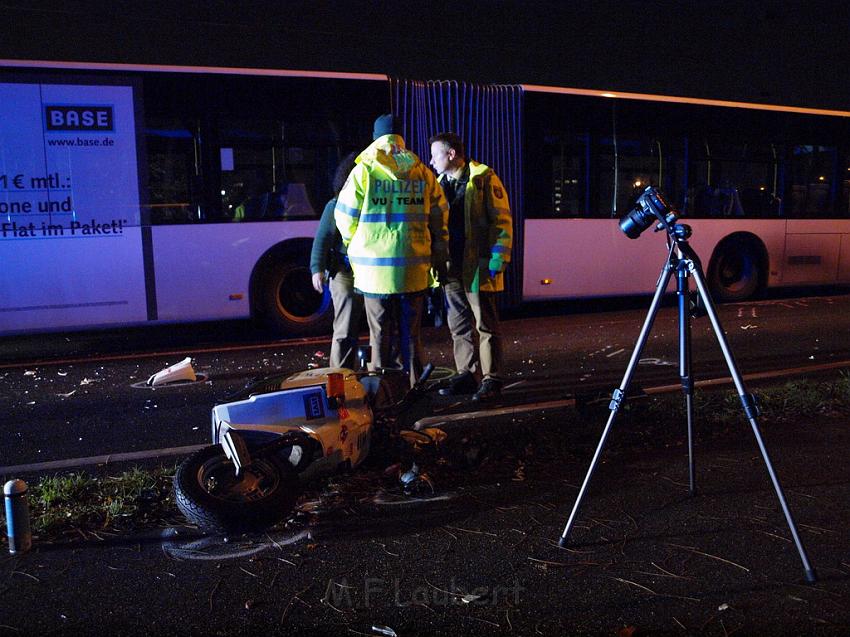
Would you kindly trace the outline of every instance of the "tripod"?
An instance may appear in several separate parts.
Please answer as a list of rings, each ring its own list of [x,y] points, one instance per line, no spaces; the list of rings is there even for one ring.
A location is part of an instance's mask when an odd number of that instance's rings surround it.
[[[661,222],[668,235],[669,253],[657,284],[654,296],[621,384],[614,390],[609,407],[611,412],[559,543],[562,548],[567,544],[568,537],[616,416],[625,399],[632,376],[646,343],[661,302],[662,297],[674,272],[676,273],[679,335],[679,372],[686,400],[688,443],[689,493],[694,496],[695,488],[693,445],[693,379],[691,375],[691,339],[688,278],[692,276],[696,284],[698,295],[710,320],[741,402],[745,414],[750,424],[804,568],[806,580],[811,583],[817,581],[816,572],[811,566],[759,430],[756,418],[760,415],[754,395],[747,393],[716,313],[716,309],[707,289],[705,278],[699,259],[686,240],[692,235],[689,225]]]

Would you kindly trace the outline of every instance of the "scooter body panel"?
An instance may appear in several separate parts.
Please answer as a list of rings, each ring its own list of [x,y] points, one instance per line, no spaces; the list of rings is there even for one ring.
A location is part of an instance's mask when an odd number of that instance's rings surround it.
[[[351,370],[335,368],[320,368],[297,373],[283,380],[278,391],[269,391],[273,388],[266,384],[263,392],[244,399],[217,405],[212,409],[212,438],[214,444],[219,444],[225,430],[235,430],[242,438],[251,439],[251,434],[271,437],[291,431],[302,431],[320,443],[323,457],[317,459],[311,473],[326,468],[336,470],[341,465],[358,466],[368,454],[373,415],[367,402],[365,389]],[[334,399],[328,399],[325,387],[330,373],[343,373],[345,398],[340,404]]]

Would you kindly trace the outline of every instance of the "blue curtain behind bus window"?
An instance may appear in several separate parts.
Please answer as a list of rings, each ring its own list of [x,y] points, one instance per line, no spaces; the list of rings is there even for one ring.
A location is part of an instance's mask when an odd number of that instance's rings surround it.
[[[438,132],[452,131],[459,135],[466,145],[467,156],[493,168],[504,184],[508,192],[514,223],[513,261],[506,272],[504,302],[509,305],[519,303],[522,294],[523,206],[522,146],[523,132],[523,92],[520,86],[484,85],[451,81],[420,81],[393,79],[391,85],[394,114],[400,118],[406,143],[426,164],[430,158],[429,138]]]

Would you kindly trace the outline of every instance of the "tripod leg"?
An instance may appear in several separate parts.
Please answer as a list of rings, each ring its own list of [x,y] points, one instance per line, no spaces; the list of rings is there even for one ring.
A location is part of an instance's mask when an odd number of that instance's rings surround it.
[[[766,466],[775,491],[804,568],[806,580],[811,583],[817,582],[816,572],[810,565],[805,549],[799,536],[795,522],[788,506],[781,486],[774,470],[760,432],[756,419],[759,414],[752,395],[747,393],[716,313],[716,309],[708,292],[703,273],[695,256],[692,252],[688,257],[693,266],[692,274],[712,324],[715,335],[723,353],[729,370],[742,404],[743,409],[750,424]]]
[[[587,473],[582,484],[570,515],[559,542],[559,546],[564,547],[567,543],[569,534],[592,476],[595,470],[614,420],[625,397],[633,374],[646,343],[663,296],[672,275],[673,267],[669,261],[665,265],[658,282],[652,302],[647,314],[630,360],[619,388],[614,391],[609,407],[611,411]]]
[[[695,471],[693,437],[693,401],[694,387],[692,374],[691,335],[690,313],[688,305],[689,299],[688,274],[688,261],[680,260],[677,265],[677,290],[679,333],[679,371],[686,404],[688,451],[689,483],[689,493],[692,497],[695,493]]]

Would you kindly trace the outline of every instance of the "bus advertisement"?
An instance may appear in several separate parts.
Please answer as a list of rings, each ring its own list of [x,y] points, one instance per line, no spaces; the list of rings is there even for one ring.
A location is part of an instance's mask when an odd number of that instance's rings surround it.
[[[145,293],[133,88],[129,86],[1,83],[0,94],[0,251],[4,274],[0,279],[0,331],[18,331],[138,322],[147,320]]]

